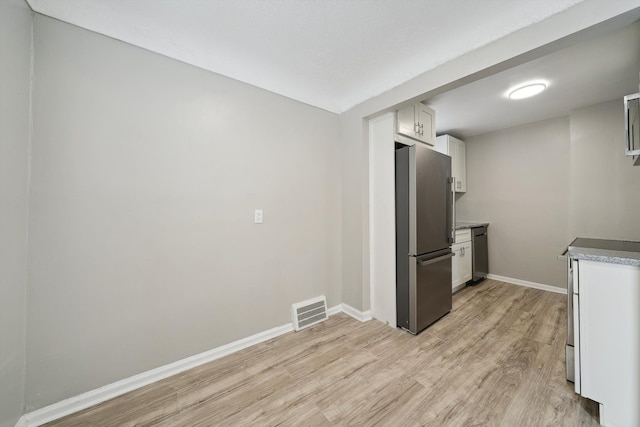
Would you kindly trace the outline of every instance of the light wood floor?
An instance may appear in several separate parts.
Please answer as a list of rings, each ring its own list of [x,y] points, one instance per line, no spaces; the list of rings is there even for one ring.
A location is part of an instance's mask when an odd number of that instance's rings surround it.
[[[288,425],[321,426],[327,425],[452,426],[555,426],[598,425],[597,405],[574,394],[571,384],[564,380],[564,344],[566,329],[565,296],[488,280],[476,286],[466,288],[455,294],[453,311],[416,337],[376,321],[361,323],[343,314],[335,315],[324,323],[297,333],[290,333],[103,403],[50,424],[58,426],[113,426],[118,425],[205,426]]]

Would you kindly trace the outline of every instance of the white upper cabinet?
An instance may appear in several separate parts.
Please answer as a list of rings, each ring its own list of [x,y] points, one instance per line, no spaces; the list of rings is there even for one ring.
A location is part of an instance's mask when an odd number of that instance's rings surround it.
[[[458,176],[458,182],[455,184],[459,187],[455,191],[462,192],[466,192],[466,143],[461,140],[457,140],[456,144],[457,148],[456,158],[457,156],[456,165]]]
[[[421,136],[420,140],[434,146],[436,137],[435,130],[435,111],[425,105],[419,102],[415,107],[417,112],[417,122],[419,126]]]
[[[422,142],[433,146],[435,143],[435,112],[424,104],[420,103],[411,105],[397,111],[396,116],[396,137],[397,141],[409,144],[413,144],[413,140]],[[410,140],[405,139],[410,137]]]
[[[466,146],[465,142],[450,135],[441,135],[436,138],[436,143],[434,149],[444,154],[449,155],[452,159],[452,174],[455,179],[455,192],[466,192]]]

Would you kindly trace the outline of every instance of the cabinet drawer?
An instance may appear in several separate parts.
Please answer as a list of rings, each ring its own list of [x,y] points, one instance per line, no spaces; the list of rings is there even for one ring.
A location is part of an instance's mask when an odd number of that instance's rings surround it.
[[[471,241],[471,229],[462,229],[460,230],[456,230],[455,237],[455,243],[461,243]]]

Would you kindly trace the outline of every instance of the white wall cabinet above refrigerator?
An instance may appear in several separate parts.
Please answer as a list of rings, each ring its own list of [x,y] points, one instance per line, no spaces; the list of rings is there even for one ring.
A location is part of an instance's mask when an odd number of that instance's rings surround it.
[[[436,137],[435,134],[435,111],[420,102],[401,109],[396,112],[396,140],[405,144],[412,145],[417,141],[425,143],[431,146],[435,144]]]
[[[452,159],[452,174],[455,179],[455,192],[466,192],[466,146],[465,142],[450,135],[442,135],[437,137],[434,149],[444,154],[449,155]]]

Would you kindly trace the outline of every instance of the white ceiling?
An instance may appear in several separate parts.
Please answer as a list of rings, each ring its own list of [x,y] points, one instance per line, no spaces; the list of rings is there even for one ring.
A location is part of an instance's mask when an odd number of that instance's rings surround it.
[[[363,101],[388,90],[447,61],[557,13],[583,0],[262,0],[27,0],[35,11],[197,66],[339,114]]]
[[[576,109],[619,98],[622,118],[623,95],[638,92],[640,65],[640,21],[602,36],[578,44],[447,92],[424,101],[436,111],[437,134],[448,133],[461,138],[565,115]],[[533,80],[547,80],[548,88],[536,97],[518,100],[507,99],[506,92],[514,85]]]

